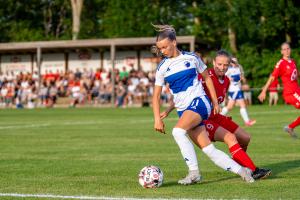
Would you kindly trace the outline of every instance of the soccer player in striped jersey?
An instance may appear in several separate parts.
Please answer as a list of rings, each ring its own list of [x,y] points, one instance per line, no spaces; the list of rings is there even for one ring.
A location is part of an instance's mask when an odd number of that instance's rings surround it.
[[[281,51],[282,57],[276,65],[274,69],[266,83],[263,87],[261,92],[257,98],[262,102],[265,100],[267,91],[270,85],[276,78],[280,77],[282,81],[283,87],[283,95],[284,101],[288,104],[293,105],[295,108],[300,109],[300,88],[298,84],[298,78],[299,74],[298,70],[296,66],[296,62],[291,58],[291,48],[289,43],[286,42],[281,45]],[[284,127],[284,131],[286,131],[292,138],[298,138],[294,131],[295,128],[300,125],[300,116],[288,125]]]
[[[160,97],[163,85],[167,83],[173,96],[174,106],[176,107],[179,119],[172,131],[172,134],[181,151],[183,157],[189,169],[188,175],[177,183],[187,185],[201,181],[196,154],[193,145],[186,134],[197,134],[197,140],[199,145],[202,150],[217,166],[240,175],[246,182],[254,182],[250,169],[243,167],[233,160],[223,152],[215,148],[208,136],[203,121],[207,120],[212,110],[216,115],[220,110],[212,81],[209,76],[205,65],[197,55],[190,53],[182,52],[177,48],[176,33],[174,27],[167,25],[153,25],[157,30],[156,46],[158,51],[165,57],[161,62],[157,68],[155,84],[152,103],[153,103],[154,123],[154,129],[165,134],[165,129],[164,124],[160,115]],[[207,96],[200,81],[198,79],[199,72],[205,81],[211,97],[212,103]]]
[[[229,99],[227,104],[222,110],[220,114],[225,115],[233,108],[236,103],[240,106],[240,113],[243,119],[246,126],[251,126],[256,123],[256,120],[253,120],[249,119],[248,113],[246,108],[246,104],[243,93],[242,88],[242,82],[246,83],[246,80],[243,74],[243,71],[238,62],[236,58],[232,58],[231,60],[231,64],[228,69],[226,73],[230,80],[230,84],[228,90],[228,99]]]

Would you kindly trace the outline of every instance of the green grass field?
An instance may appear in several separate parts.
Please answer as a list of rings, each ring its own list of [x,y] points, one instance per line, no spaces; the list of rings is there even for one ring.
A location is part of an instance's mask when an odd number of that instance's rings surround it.
[[[258,181],[252,184],[248,184],[242,181],[240,177],[217,167],[197,148],[198,158],[204,179],[203,183],[189,186],[182,186],[177,184],[177,180],[187,174],[187,169],[176,144],[171,135],[171,130],[177,119],[175,112],[166,120],[167,134],[163,135],[155,132],[153,128],[152,108],[115,109],[105,108],[99,109],[48,109],[26,110],[0,110],[0,199],[22,199],[15,196],[4,196],[9,193],[22,194],[45,194],[69,196],[91,196],[104,199],[108,197],[147,198],[226,199],[300,199],[300,139],[294,140],[282,131],[282,127],[299,115],[299,111],[289,106],[276,106],[278,107],[254,106],[248,108],[250,117],[257,119],[257,123],[252,127],[246,129],[253,136],[248,150],[249,154],[258,166],[273,169],[273,174],[267,179]],[[158,165],[164,172],[164,183],[160,189],[144,189],[138,183],[137,175],[141,168],[149,164]],[[242,122],[237,108],[230,113],[237,122]],[[228,153],[226,146],[221,143],[216,143],[217,147]],[[32,196],[24,199],[37,199]]]

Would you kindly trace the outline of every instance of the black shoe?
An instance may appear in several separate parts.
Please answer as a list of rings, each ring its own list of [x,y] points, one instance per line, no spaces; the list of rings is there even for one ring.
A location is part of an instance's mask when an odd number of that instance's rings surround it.
[[[263,179],[269,176],[270,176],[272,171],[269,169],[260,168],[256,168],[252,175],[252,176],[255,180],[259,179]]]

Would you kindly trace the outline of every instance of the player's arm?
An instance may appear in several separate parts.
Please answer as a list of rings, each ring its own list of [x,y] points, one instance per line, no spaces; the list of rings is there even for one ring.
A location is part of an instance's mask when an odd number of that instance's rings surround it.
[[[213,83],[213,82],[208,73],[207,70],[204,70],[201,74],[204,79],[205,82],[210,94],[213,105],[214,114],[220,113],[221,109],[218,103],[218,102],[215,89]]]
[[[247,81],[244,75],[242,73],[241,76],[241,83],[243,84],[247,84]]]
[[[164,124],[161,118],[160,117],[160,101],[162,89],[162,86],[155,85],[154,90],[152,101],[153,110],[154,118],[154,128],[157,132],[158,131],[162,133],[165,133]]]
[[[172,112],[175,107],[175,103],[174,103],[173,99],[171,99],[169,105],[166,109],[166,110],[160,113],[160,118],[163,119],[167,117],[168,117],[168,115]]]
[[[272,75],[270,75],[270,76],[266,83],[263,87],[261,92],[258,97],[258,99],[262,102],[265,100],[267,91],[270,85],[275,79],[276,78]]]

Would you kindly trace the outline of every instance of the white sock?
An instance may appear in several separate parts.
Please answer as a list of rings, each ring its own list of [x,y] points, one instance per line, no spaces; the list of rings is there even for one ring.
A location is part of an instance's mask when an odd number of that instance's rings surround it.
[[[234,173],[239,174],[242,167],[228,156],[228,155],[221,151],[215,148],[213,144],[210,144],[202,149],[203,152],[218,166],[223,169],[227,171],[230,171]]]
[[[199,170],[198,165],[198,163],[196,153],[193,145],[189,139],[186,133],[187,131],[183,129],[179,128],[173,128],[172,134],[174,138],[180,149],[182,155],[189,169],[189,171],[194,170]]]
[[[228,112],[228,111],[227,107],[223,107],[221,113],[219,114],[226,116],[226,115]]]
[[[244,121],[245,122],[249,122],[249,118],[248,115],[246,108],[240,108],[240,113]]]

